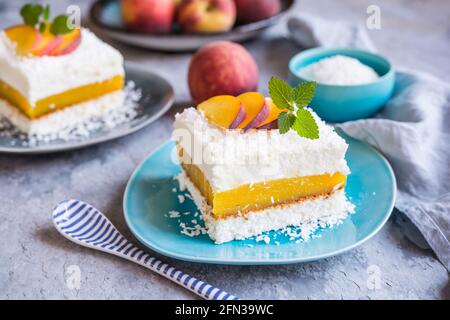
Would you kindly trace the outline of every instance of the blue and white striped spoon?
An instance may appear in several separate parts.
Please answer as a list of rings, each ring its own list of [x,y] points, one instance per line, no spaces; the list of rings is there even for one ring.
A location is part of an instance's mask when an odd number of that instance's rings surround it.
[[[134,262],[147,268],[159,274],[180,285],[205,299],[212,300],[236,300],[236,297],[226,292],[181,271],[149,255],[128,241],[103,214],[92,206],[79,200],[68,200],[59,204],[53,211],[52,218],[55,227],[64,237],[80,245],[112,254]]]

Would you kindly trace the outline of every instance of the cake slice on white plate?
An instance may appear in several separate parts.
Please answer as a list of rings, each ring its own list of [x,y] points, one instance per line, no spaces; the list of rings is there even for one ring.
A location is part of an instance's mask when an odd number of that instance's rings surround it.
[[[305,107],[307,103],[286,105],[289,109],[278,108],[273,100],[258,93],[247,93],[238,97],[220,96],[209,99],[195,108],[188,108],[176,116],[173,138],[176,142],[179,161],[183,171],[178,178],[181,185],[189,190],[196,204],[202,212],[208,234],[217,243],[256,236],[266,231],[275,230],[328,218],[342,219],[353,210],[353,205],[347,200],[344,190],[347,176],[350,171],[344,158],[348,145],[332,128],[326,124],[311,110]],[[308,93],[308,88],[302,88]]]
[[[24,24],[10,27],[0,32],[0,113],[20,130],[31,135],[48,133],[102,114],[123,104],[124,94],[122,90],[124,86],[123,56],[118,51],[99,39],[87,29],[65,26],[57,22],[43,21],[35,26]]]

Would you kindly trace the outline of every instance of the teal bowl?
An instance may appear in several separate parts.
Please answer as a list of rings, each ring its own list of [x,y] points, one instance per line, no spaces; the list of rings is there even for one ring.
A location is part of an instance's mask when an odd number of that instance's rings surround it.
[[[300,76],[301,69],[324,58],[337,55],[343,55],[358,59],[362,63],[371,67],[377,72],[380,78],[373,82],[365,84],[353,85],[334,85],[319,83],[318,82],[315,95],[309,106],[324,120],[331,122],[340,122],[368,118],[372,116],[382,108],[391,97],[394,89],[395,78],[395,74],[388,60],[379,55],[365,51],[356,49],[340,48],[316,48],[303,51],[292,58],[289,63],[289,81],[291,85],[297,85],[302,82],[311,81]]]

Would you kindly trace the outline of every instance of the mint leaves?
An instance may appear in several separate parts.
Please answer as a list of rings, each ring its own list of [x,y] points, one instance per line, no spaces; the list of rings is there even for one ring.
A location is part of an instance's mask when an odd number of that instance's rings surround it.
[[[279,132],[283,134],[288,132],[293,125],[296,120],[296,116],[290,113],[284,112],[282,112],[278,117],[278,124]]]
[[[278,118],[278,123],[279,131],[282,135],[292,129],[298,133],[302,137],[310,139],[319,139],[319,130],[316,122],[309,110],[305,109],[313,98],[316,87],[316,82],[304,82],[293,88],[287,83],[281,79],[274,77],[273,76],[269,82],[269,93],[272,100],[277,107],[281,109],[287,109],[287,111],[281,112]]]
[[[292,98],[298,108],[303,108],[308,106],[312,99],[314,95],[316,87],[316,82],[305,82],[300,84],[295,88],[293,90],[293,98]]]
[[[60,15],[56,17],[55,18],[52,23],[50,28],[50,32],[55,35],[61,35],[69,33],[74,29],[69,28],[69,26],[68,21],[69,17],[65,15]]]
[[[37,29],[41,33],[45,32],[49,23],[50,11],[49,5],[44,6],[37,4],[26,4],[21,8],[20,13],[23,19],[24,23],[33,27]],[[58,15],[50,24],[50,32],[54,35],[61,35],[69,33],[74,29],[70,28],[68,22],[68,16],[64,15]]]
[[[315,139],[319,138],[319,133],[317,124],[314,119],[312,115],[308,110],[304,109],[299,109],[296,114],[296,118],[291,128],[296,131],[299,135],[311,139]]]
[[[272,77],[269,83],[269,93],[275,105],[282,109],[287,109],[293,111],[292,100],[292,89],[289,84],[278,78]]]
[[[50,5],[46,5],[43,10],[43,19],[46,21],[48,21],[50,16]]]
[[[20,11],[20,15],[21,15],[25,24],[35,27],[38,23],[39,22],[39,18],[43,12],[43,8],[41,5],[37,4],[27,4],[22,7]]]

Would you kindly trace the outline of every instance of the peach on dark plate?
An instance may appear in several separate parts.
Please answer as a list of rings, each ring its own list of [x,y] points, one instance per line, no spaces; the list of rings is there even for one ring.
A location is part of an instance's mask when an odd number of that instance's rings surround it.
[[[141,32],[156,33],[167,33],[171,31],[175,12],[175,4],[174,0],[121,0],[121,10],[123,22],[128,30]]]
[[[234,0],[236,5],[237,13],[237,18],[238,22],[243,23],[248,23],[258,21],[269,18],[279,13],[281,9],[281,4],[280,0]]]
[[[186,32],[212,33],[229,31],[234,25],[236,18],[236,10],[234,0],[183,0],[179,5],[177,11],[177,20],[182,30]]]
[[[188,83],[191,95],[193,99],[197,104],[209,98],[219,95],[231,95],[236,96],[249,91],[256,91],[258,84],[258,68],[256,63],[248,51],[242,46],[236,43],[224,41],[218,41],[206,45],[196,52],[191,61],[188,72]]]

